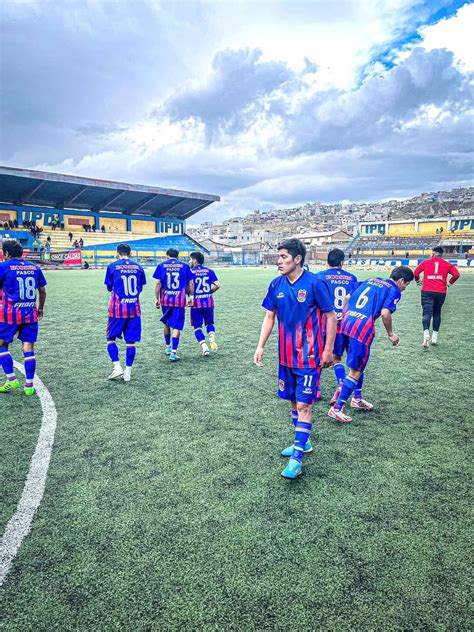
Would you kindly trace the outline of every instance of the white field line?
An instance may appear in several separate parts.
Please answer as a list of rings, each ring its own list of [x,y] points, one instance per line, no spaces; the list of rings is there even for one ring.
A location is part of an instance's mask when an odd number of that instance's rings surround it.
[[[25,536],[29,533],[33,519],[43,497],[49,464],[54,441],[57,419],[57,411],[53,400],[48,390],[39,378],[35,377],[34,385],[42,407],[42,422],[38,439],[24,487],[23,492],[14,514],[8,523],[0,543],[0,586],[2,585]],[[15,367],[24,374],[24,367],[16,362]]]

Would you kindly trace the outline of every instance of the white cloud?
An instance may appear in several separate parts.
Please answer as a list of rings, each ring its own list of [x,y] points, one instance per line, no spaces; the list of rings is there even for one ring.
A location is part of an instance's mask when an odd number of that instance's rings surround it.
[[[469,37],[474,5],[461,8],[456,16],[419,30],[423,39],[412,46],[402,41],[429,17],[429,4],[414,0],[324,0],[304,1],[156,3],[72,1],[67,15],[54,3],[46,1],[10,6],[0,35],[2,51],[9,58],[3,69],[6,92],[2,122],[6,128],[1,160],[20,166],[221,194],[223,202],[201,213],[198,219],[223,217],[252,210],[299,204],[312,200],[333,201],[404,197],[422,190],[443,188],[472,179],[472,116],[468,74],[474,66]],[[391,70],[380,59],[384,50],[396,63]],[[35,58],[34,66],[21,60]]]
[[[457,15],[449,19],[440,20],[437,24],[421,28],[420,33],[423,39],[423,47],[429,50],[437,48],[445,48],[453,53],[455,58],[462,66],[464,71],[469,71],[474,72],[474,47],[472,42],[474,30],[474,4],[468,4],[458,10]]]

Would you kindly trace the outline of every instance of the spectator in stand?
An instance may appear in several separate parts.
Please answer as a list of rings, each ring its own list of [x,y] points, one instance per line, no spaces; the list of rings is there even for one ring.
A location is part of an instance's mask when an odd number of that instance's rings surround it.
[[[64,222],[61,222],[60,225],[61,230],[64,231],[65,227],[65,226]]]
[[[82,237],[81,237],[78,242],[80,250],[81,249],[82,249],[84,245],[84,241],[83,241]]]
[[[9,220],[8,221],[8,225],[9,229],[13,229],[14,227],[14,225],[11,219]]]
[[[70,243],[72,243],[73,237],[73,233],[71,232],[69,232],[68,235]]]
[[[52,240],[50,235],[48,235],[46,242],[46,244],[48,244],[50,248],[52,244]]]
[[[39,252],[41,247],[41,242],[39,241],[35,238],[32,245],[34,253],[35,252]]]
[[[107,232],[106,231],[105,225],[102,225],[101,228],[101,232],[103,233]]]
[[[79,243],[77,239],[75,240],[74,240],[73,244],[73,248],[78,249],[79,249]]]
[[[96,228],[95,221],[92,225],[92,227],[91,227],[93,232],[95,233],[96,232]]]
[[[18,221],[16,218],[13,222],[14,226],[14,228],[18,228]]]

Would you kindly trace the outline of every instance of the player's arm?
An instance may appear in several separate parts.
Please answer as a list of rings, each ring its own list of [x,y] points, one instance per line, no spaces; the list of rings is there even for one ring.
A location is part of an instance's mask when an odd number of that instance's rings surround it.
[[[326,317],[326,334],[325,345],[320,362],[320,367],[325,368],[330,367],[333,363],[333,354],[334,342],[336,334],[337,328],[337,323],[335,311],[323,312]]]
[[[38,288],[38,306],[37,310],[38,314],[38,320],[42,320],[44,313],[44,306],[46,299],[46,290],[44,286],[42,286]]]
[[[382,308],[381,314],[382,320],[388,336],[391,342],[394,346],[398,345],[399,341],[399,337],[393,332],[393,328],[392,313],[390,309]]]
[[[423,271],[424,273],[424,267],[425,261],[422,261],[416,268],[414,271],[414,276],[415,280],[418,285],[421,283],[420,276]]]
[[[257,348],[254,355],[254,362],[259,368],[263,367],[262,360],[263,353],[265,345],[272,332],[275,322],[276,312],[267,310],[262,324],[260,336]]]
[[[104,283],[106,286],[108,291],[112,293],[113,287],[113,271],[110,264],[107,268]]]
[[[190,279],[187,285],[186,292],[189,298],[187,303],[188,307],[193,307],[194,303],[194,288],[195,284],[193,279]]]
[[[160,309],[161,299],[161,281],[157,280],[155,287],[155,306]]]
[[[449,286],[451,286],[459,279],[460,275],[460,273],[457,267],[453,264],[452,264],[449,270],[449,275],[450,273],[451,277],[449,281]]]
[[[211,292],[214,293],[218,290],[221,286],[220,282],[217,280],[213,282],[211,286]]]

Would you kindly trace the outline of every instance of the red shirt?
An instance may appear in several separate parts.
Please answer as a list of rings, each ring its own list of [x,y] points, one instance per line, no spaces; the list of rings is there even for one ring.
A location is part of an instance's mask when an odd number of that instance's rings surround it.
[[[456,266],[439,257],[433,257],[424,261],[414,270],[415,281],[418,282],[421,273],[424,272],[422,288],[422,291],[428,291],[433,292],[446,293],[447,289],[447,280],[448,274],[452,275],[449,284],[453,285],[459,277],[460,274]]]

